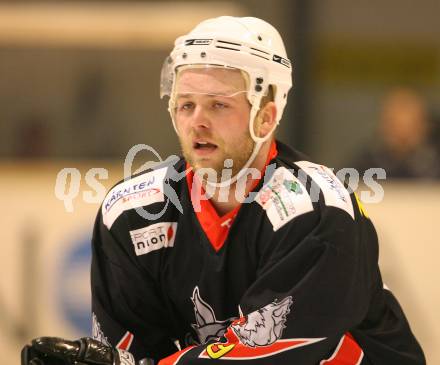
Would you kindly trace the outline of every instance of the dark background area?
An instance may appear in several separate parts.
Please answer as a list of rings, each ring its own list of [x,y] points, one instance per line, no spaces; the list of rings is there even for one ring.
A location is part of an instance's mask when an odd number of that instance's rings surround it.
[[[284,37],[288,54],[294,64],[294,85],[289,96],[289,102],[278,133],[280,139],[304,151],[314,159],[332,166],[344,166],[363,146],[375,143],[374,133],[382,98],[393,87],[408,86],[420,93],[427,101],[434,126],[438,128],[440,77],[440,38],[438,28],[439,1],[433,0],[418,2],[406,0],[355,2],[347,1],[295,1],[277,0],[269,2],[246,0],[232,5],[240,14],[261,17],[276,26]],[[36,39],[14,41],[0,24],[0,75],[0,157],[4,159],[122,159],[134,144],[145,143],[154,147],[163,157],[180,151],[166,109],[166,102],[159,100],[159,74],[163,60],[172,47],[172,40],[161,44],[130,41],[114,44],[97,41],[91,44],[70,43],[62,39],[51,43]],[[178,2],[189,8],[232,4],[226,2]],[[29,5],[38,6],[38,1],[0,2],[0,15],[5,6]],[[105,8],[120,3],[116,1],[93,2]],[[63,7],[63,2],[44,2],[45,6]],[[162,22],[172,27],[174,18],[164,16]],[[148,6],[148,0],[124,4]],[[89,6],[90,2],[74,2],[78,6]]]

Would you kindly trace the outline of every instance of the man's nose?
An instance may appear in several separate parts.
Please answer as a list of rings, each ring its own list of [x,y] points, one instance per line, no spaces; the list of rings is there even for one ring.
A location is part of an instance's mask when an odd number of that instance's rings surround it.
[[[208,112],[203,106],[197,105],[194,110],[194,112],[191,119],[192,126],[195,128],[209,128],[211,125],[209,114]]]

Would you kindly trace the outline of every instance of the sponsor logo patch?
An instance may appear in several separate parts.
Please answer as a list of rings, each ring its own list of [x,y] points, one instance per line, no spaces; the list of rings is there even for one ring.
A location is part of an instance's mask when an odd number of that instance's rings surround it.
[[[329,168],[321,165],[306,161],[294,162],[303,170],[317,183],[323,194],[326,205],[339,208],[345,211],[354,219],[354,210],[349,193],[343,184]]]
[[[139,229],[130,231],[130,235],[133,243],[136,254],[138,256],[150,253],[150,252],[164,248],[173,247],[177,229],[177,222],[161,222]]]
[[[261,205],[266,212],[269,219],[273,226],[273,230],[275,231],[297,216],[304,214],[313,210],[311,199],[304,186],[294,174],[284,167],[276,169],[270,181],[260,190],[255,199],[257,203]]]
[[[167,167],[160,169],[143,174],[127,181],[122,182],[110,190],[103,202],[102,209],[103,222],[109,230],[116,219],[125,211],[131,209],[149,205],[158,202],[164,202],[163,182],[167,169]]]

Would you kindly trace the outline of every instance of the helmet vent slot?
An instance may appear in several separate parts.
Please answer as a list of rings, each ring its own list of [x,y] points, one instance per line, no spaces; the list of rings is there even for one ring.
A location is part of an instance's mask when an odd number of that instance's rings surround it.
[[[256,48],[251,47],[252,50],[262,53],[269,55],[270,55],[270,53]]]
[[[241,47],[243,45],[239,43],[229,42],[230,41],[217,40],[217,43],[222,43],[226,44],[233,45]]]
[[[267,60],[271,60],[270,59],[262,55],[257,54],[253,53],[249,53],[254,56],[256,56]]]
[[[240,49],[233,48],[222,46],[218,46],[217,44],[216,48],[226,49],[236,51],[240,51]]]

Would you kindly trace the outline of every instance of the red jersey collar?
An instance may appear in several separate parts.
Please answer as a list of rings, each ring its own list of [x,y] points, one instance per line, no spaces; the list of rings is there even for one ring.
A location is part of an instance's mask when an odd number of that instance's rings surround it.
[[[241,206],[241,204],[229,212],[220,217],[210,200],[200,199],[201,193],[205,193],[204,189],[192,191],[194,173],[191,168],[190,170],[186,175],[188,189],[192,204],[196,214],[196,216],[202,228],[216,252],[218,252],[223,246],[227,238],[231,226]],[[270,148],[265,164],[262,171],[264,171],[271,160],[272,160],[277,156],[278,152],[275,141],[273,141]],[[251,189],[251,192],[257,186],[261,179],[255,181]],[[194,203],[197,202],[200,204],[197,210]],[[187,170],[191,167],[187,164]],[[265,175],[262,173],[261,177]]]

